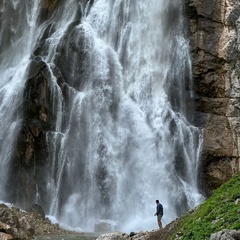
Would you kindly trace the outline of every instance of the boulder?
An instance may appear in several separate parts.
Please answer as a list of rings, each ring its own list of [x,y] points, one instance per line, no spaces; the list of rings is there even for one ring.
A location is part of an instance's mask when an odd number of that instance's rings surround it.
[[[33,236],[34,232],[30,224],[27,220],[23,218],[19,218],[20,213],[21,213],[20,209],[7,207],[5,204],[1,204],[0,207],[0,232],[5,234],[3,235],[2,233],[2,239],[11,239],[24,240],[33,239]],[[10,238],[10,236],[12,237],[14,238]],[[22,214],[24,214],[23,211]]]
[[[25,228],[25,225],[22,225],[16,228],[17,227],[11,226],[9,225],[4,223],[0,223],[0,232],[2,235],[0,238],[0,240],[3,239],[10,239],[25,240],[29,240],[33,239],[33,231],[29,231],[33,229],[31,228],[29,222],[27,228]],[[9,237],[11,236],[12,238]]]
[[[0,240],[10,240],[14,239],[13,236],[9,235],[11,234],[5,234],[7,233],[0,232]]]
[[[9,225],[2,222],[0,222],[0,232],[7,232],[11,227]]]
[[[112,233],[108,233],[100,235],[97,239],[98,240],[125,240],[129,239],[129,236],[127,234],[119,232],[116,232]]]
[[[131,235],[131,236],[125,233],[119,232],[108,233],[100,235],[97,239],[98,240],[130,240],[128,239],[135,240],[144,240],[151,239],[150,236],[149,232],[145,231],[140,231],[142,232],[136,233],[133,235]]]
[[[35,212],[41,215],[44,220],[45,217],[45,213],[43,209],[40,205],[36,204],[32,204],[31,209],[32,212]]]
[[[72,234],[75,232],[65,230],[60,228],[59,224],[52,224],[50,220],[42,216],[44,212],[41,207],[37,204],[33,204],[34,211],[27,212],[15,207],[9,207],[4,204],[0,204],[0,232],[2,235],[2,239],[0,235],[0,239],[29,240],[34,239],[34,235],[49,235],[54,234],[58,235],[65,234]],[[10,238],[10,236],[13,237],[14,238]],[[45,217],[45,212],[44,215]]]
[[[223,231],[222,231],[215,233],[211,235],[210,240],[240,240],[240,230],[236,231],[237,230],[225,230]]]
[[[17,216],[14,212],[12,212],[10,208],[5,205],[1,204],[0,209],[0,220],[1,222],[6,224],[12,227],[18,228],[20,226],[18,217]]]

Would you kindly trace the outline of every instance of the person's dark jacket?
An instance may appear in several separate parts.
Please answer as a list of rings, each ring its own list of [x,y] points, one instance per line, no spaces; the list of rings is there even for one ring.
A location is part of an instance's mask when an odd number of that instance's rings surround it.
[[[159,215],[163,216],[163,207],[161,203],[158,203],[157,206],[157,215]]]

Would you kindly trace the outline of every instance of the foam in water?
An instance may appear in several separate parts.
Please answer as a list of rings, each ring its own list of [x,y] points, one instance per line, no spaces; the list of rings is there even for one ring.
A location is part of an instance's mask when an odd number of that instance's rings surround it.
[[[9,168],[9,163],[14,146],[13,132],[17,134],[16,127],[22,122],[16,113],[21,97],[17,97],[15,103],[9,106],[8,101],[13,95],[22,96],[28,63],[15,63],[20,59],[28,59],[34,45],[38,45],[44,31],[50,23],[54,24],[54,31],[44,41],[45,50],[40,57],[47,64],[51,81],[48,86],[51,91],[56,119],[55,130],[46,134],[49,156],[47,167],[47,202],[45,208],[50,216],[55,216],[62,225],[92,231],[98,221],[116,222],[119,230],[127,231],[150,230],[157,227],[155,212],[155,200],[159,199],[164,207],[163,225],[165,225],[189,208],[194,207],[202,201],[202,197],[197,188],[198,162],[201,145],[201,131],[189,123],[191,111],[186,108],[186,102],[192,97],[191,86],[191,65],[187,41],[183,32],[183,19],[181,15],[181,0],[176,2],[160,0],[145,1],[125,0],[99,0],[92,3],[88,2],[82,14],[82,20],[78,23],[79,5],[77,0],[63,1],[58,10],[47,22],[42,24],[32,37],[24,39],[30,46],[28,50],[13,55],[14,41],[24,43],[16,38],[5,54],[1,54],[1,62],[0,74],[4,77],[0,84],[0,115],[6,115],[9,126],[0,138],[1,146],[12,146],[0,148],[1,158],[1,169]],[[54,69],[59,67],[60,50],[64,52],[69,73],[65,77],[69,98],[67,102],[56,79]],[[34,32],[39,2],[35,1],[34,6],[29,5],[26,11],[28,18],[27,32]],[[9,83],[15,76],[21,76],[19,86]],[[37,186],[36,201],[41,201],[42,194]],[[1,193],[5,191],[4,184],[0,184]],[[1,126],[6,126],[6,122],[0,122]]]

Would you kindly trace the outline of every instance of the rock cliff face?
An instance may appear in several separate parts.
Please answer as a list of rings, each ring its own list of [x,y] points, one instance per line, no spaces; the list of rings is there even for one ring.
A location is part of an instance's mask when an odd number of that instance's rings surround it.
[[[53,70],[57,78],[56,80],[63,93],[63,97],[67,105],[69,87],[63,81],[63,75],[69,76],[69,69],[63,66],[67,66],[67,60],[71,63],[74,49],[67,45],[69,54],[68,56],[64,47],[65,43],[58,48],[62,56],[61,61],[57,62],[51,71],[48,65],[40,57],[47,48],[45,44],[46,39],[50,36],[54,27],[49,19],[55,14],[59,14],[58,10],[61,0],[43,0],[39,18],[39,25],[42,22],[47,22],[47,27],[34,52],[31,57],[32,61],[29,67],[28,80],[27,78],[23,99],[23,123],[16,141],[16,147],[13,155],[11,168],[8,181],[13,185],[6,194],[9,201],[14,202],[24,209],[28,207],[27,203],[35,201],[36,192],[40,191],[44,193],[39,200],[41,205],[45,206],[45,197],[47,194],[47,183],[48,185],[47,175],[49,164],[48,159],[49,151],[47,147],[47,140],[46,133],[54,130],[56,126],[56,112],[54,108],[57,106],[54,88],[51,84],[51,72]],[[72,36],[72,30],[78,21],[70,25],[68,35]],[[42,183],[40,189],[35,182],[36,180]],[[78,13],[81,19],[81,8]],[[82,0],[81,3],[86,4],[86,0]],[[61,66],[63,70],[63,72],[60,71]],[[21,191],[16,190],[21,188]]]
[[[16,151],[15,149],[13,160],[13,166],[9,175],[9,180],[13,185],[15,187],[9,188],[8,197],[12,202],[18,201],[16,202],[25,209],[27,208],[26,202],[33,201],[37,188],[36,184],[32,180],[32,176],[39,181],[43,181],[41,179],[46,173],[47,163],[46,161],[48,154],[46,142],[46,132],[53,129],[53,123],[56,117],[52,115],[53,109],[52,102],[52,98],[49,87],[49,73],[46,64],[42,62],[33,61],[30,67],[29,77],[25,87],[23,109],[24,115],[23,124],[18,137]],[[45,177],[45,182],[43,182],[41,191],[46,193],[47,185],[47,177]],[[16,192],[15,188],[23,189],[16,196]],[[44,199],[42,199],[40,204],[44,204]],[[37,167],[38,171],[35,170]]]
[[[186,14],[189,19],[193,65],[193,75],[195,90],[197,95],[196,104],[196,108],[200,116],[198,124],[204,128],[204,142],[202,152],[202,164],[204,184],[210,190],[218,187],[224,182],[231,178],[233,174],[240,171],[240,152],[240,130],[239,126],[240,106],[240,84],[239,86],[240,73],[239,69],[240,63],[239,47],[240,39],[240,3],[236,0],[186,0]]]

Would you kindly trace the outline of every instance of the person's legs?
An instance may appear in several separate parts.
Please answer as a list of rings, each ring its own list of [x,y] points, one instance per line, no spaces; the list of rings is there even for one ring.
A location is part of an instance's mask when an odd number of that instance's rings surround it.
[[[158,215],[157,219],[158,217],[158,223],[159,229],[162,229],[162,224],[161,220],[162,216],[160,215]]]
[[[162,229],[162,225],[161,220],[158,220],[158,223],[159,229]]]

